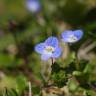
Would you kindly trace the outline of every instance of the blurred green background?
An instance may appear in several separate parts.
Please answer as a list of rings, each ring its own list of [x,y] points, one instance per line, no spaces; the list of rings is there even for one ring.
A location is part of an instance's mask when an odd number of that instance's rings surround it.
[[[41,86],[45,83],[43,78],[42,73],[46,79],[47,78],[50,72],[50,67],[47,71],[46,69],[49,67],[45,67],[50,63],[41,61],[40,57],[34,50],[34,46],[38,43],[44,41],[47,37],[52,35],[57,36],[60,40],[60,35],[64,30],[73,29],[71,30],[80,29],[84,30],[84,35],[81,41],[74,44],[69,47],[68,45],[62,45],[64,48],[64,53],[62,57],[60,59],[56,60],[56,65],[57,66],[53,66],[53,71],[52,79],[55,85],[56,86],[61,87],[61,85],[65,85],[66,79],[68,82],[68,86],[69,90],[67,95],[63,95],[66,96],[96,96],[96,42],[96,0],[39,0],[41,5],[41,9],[38,13],[34,13],[28,10],[26,6],[26,1],[28,0],[0,0],[0,96],[27,96],[28,90],[28,81],[32,81],[32,90],[34,94],[34,96],[40,96]],[[69,75],[68,70],[70,70],[77,79],[79,79],[80,86],[76,85],[77,81],[73,78],[69,80],[68,81],[66,75]],[[79,69],[74,69],[74,65],[76,67],[75,63],[77,60],[77,56],[80,64]],[[62,96],[60,95],[54,95],[51,94],[47,95],[41,95],[44,96]],[[54,71],[55,67],[59,70],[58,68],[61,67],[60,71]],[[64,69],[62,74],[62,68]],[[46,74],[46,70],[47,72],[48,70],[47,75]]]

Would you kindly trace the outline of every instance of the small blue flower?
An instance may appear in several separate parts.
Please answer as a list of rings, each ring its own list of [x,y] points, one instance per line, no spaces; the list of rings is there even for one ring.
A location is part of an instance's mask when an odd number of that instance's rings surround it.
[[[39,11],[40,11],[41,7],[39,0],[27,0],[26,2],[26,6],[28,10],[34,13],[35,13]]]
[[[38,43],[35,47],[35,51],[40,54],[41,54],[41,59],[45,61],[51,58],[56,58],[60,57],[61,53],[61,48],[59,47],[59,43],[57,38],[52,36],[50,37],[46,40],[44,40],[46,41],[39,44]]]
[[[73,31],[71,30],[67,30],[65,31],[61,34],[62,38],[62,41],[65,42],[70,43],[74,43],[78,41],[82,38],[83,34],[83,31],[81,30],[77,30]]]

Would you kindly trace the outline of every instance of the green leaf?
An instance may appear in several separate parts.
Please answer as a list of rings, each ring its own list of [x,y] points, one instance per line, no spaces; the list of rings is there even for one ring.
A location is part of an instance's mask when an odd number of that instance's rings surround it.
[[[0,68],[9,67],[13,65],[14,66],[13,64],[14,58],[12,58],[7,54],[0,53]]]
[[[78,83],[75,78],[70,78],[72,79],[69,79],[68,83],[68,87],[70,91],[75,92],[76,91],[78,87]]]
[[[82,75],[82,72],[78,71],[73,71],[73,73],[71,73],[75,76],[79,76]]]
[[[17,84],[16,89],[19,94],[23,93],[21,92],[24,91],[24,89],[25,89],[27,85],[27,81],[25,77],[22,75],[20,75],[16,77],[16,82]]]

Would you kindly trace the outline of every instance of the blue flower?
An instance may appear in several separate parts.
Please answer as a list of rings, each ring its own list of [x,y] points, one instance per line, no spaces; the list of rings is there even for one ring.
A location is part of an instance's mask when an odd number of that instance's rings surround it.
[[[27,0],[26,2],[26,6],[28,10],[34,13],[35,13],[39,11],[40,11],[41,7],[39,0]]]
[[[73,30],[68,30],[64,31],[61,35],[62,37],[62,41],[65,42],[70,43],[74,43],[78,41],[82,38],[83,34],[83,31],[81,30],[77,30],[71,31]]]
[[[59,43],[57,38],[52,36],[50,37],[46,40],[44,40],[46,41],[39,44],[38,43],[35,47],[35,51],[40,54],[41,54],[41,59],[45,61],[51,58],[56,58],[60,57],[61,53],[61,48],[59,47]]]

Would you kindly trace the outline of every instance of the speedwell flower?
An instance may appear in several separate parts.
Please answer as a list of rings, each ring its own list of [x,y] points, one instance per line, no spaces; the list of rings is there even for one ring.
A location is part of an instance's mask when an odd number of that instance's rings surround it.
[[[28,10],[34,13],[38,12],[39,10],[40,12],[41,6],[41,5],[39,1],[40,0],[26,0],[26,6]]]
[[[62,37],[62,41],[65,42],[70,43],[74,43],[78,41],[82,38],[83,34],[83,31],[81,30],[77,30],[71,31],[73,30],[68,30],[64,31],[61,35]]]
[[[46,40],[44,40],[46,41],[39,44],[38,43],[35,47],[35,51],[40,54],[41,54],[41,59],[46,61],[47,60],[50,58],[56,58],[60,57],[61,53],[61,48],[60,48],[58,43],[59,43],[57,38],[52,36],[50,37]]]

